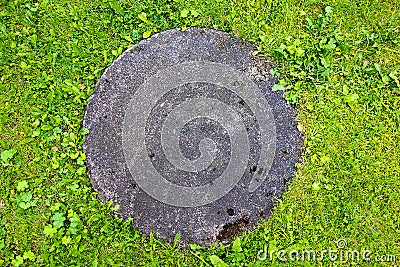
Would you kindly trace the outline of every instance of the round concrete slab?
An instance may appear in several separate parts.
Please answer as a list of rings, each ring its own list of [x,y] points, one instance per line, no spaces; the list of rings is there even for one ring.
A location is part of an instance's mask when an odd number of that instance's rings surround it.
[[[216,241],[226,241],[244,229],[257,223],[260,218],[267,218],[277,199],[281,196],[287,182],[295,171],[295,163],[299,162],[302,139],[297,127],[294,109],[285,102],[281,93],[270,90],[277,81],[270,74],[271,63],[255,56],[255,48],[245,42],[226,33],[208,29],[188,28],[184,32],[175,29],[160,33],[142,41],[126,51],[108,68],[99,81],[87,107],[83,125],[89,129],[84,146],[90,180],[103,201],[112,200],[121,207],[117,213],[124,218],[133,217],[132,225],[146,234],[152,232],[169,241],[180,233],[180,245],[191,243],[206,245]]]

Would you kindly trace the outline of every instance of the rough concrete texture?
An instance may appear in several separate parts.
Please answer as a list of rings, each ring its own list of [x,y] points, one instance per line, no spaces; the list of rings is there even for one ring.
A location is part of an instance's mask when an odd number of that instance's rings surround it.
[[[112,200],[121,207],[117,213],[124,218],[133,217],[132,225],[147,235],[151,232],[156,233],[162,238],[171,242],[178,232],[181,236],[179,245],[193,243],[207,245],[217,241],[227,241],[245,229],[255,225],[260,218],[267,218],[295,171],[295,163],[299,162],[302,139],[298,130],[294,109],[284,101],[282,92],[274,92],[270,89],[277,81],[270,73],[271,63],[254,55],[255,48],[241,39],[235,38],[226,33],[209,29],[187,28],[185,32],[175,29],[160,33],[140,42],[126,51],[108,68],[99,81],[87,107],[83,125],[91,131],[86,137],[84,149],[87,155],[87,165],[91,182],[103,201]],[[245,127],[249,148],[249,153],[243,174],[238,183],[219,199],[205,205],[192,207],[179,207],[158,201],[143,190],[132,175],[130,167],[125,157],[127,148],[123,149],[123,134],[126,110],[132,103],[136,93],[146,80],[164,69],[188,62],[205,61],[225,64],[250,78],[269,105],[275,126],[274,155],[269,172],[265,174],[265,180],[252,192],[248,191],[249,183],[258,172],[263,174],[258,162],[262,156],[262,146],[260,121],[246,101],[230,89],[219,85],[195,81],[172,89],[158,99],[154,99],[154,104],[143,126],[144,144],[153,168],[169,182],[184,187],[193,187],[211,184],[223,174],[231,160],[234,139],[218,120],[201,116],[185,122],[178,133],[177,147],[188,162],[203,158],[204,147],[213,148],[213,153],[209,152],[210,161],[199,162],[207,167],[195,171],[185,170],[177,167],[169,161],[174,155],[168,155],[163,149],[162,138],[163,126],[176,107],[188,100],[201,97],[219,101],[237,113]],[[254,100],[260,104],[262,100]]]

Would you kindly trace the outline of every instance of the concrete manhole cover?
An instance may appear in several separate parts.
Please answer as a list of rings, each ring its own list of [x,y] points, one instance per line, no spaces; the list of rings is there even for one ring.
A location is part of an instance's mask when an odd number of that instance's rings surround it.
[[[217,241],[227,240],[262,217],[267,217],[295,170],[295,164],[300,159],[301,136],[297,129],[294,109],[283,100],[281,92],[272,92],[271,87],[277,81],[269,73],[270,63],[253,55],[254,47],[239,39],[222,32],[208,29],[189,28],[183,32],[176,29],[160,33],[142,41],[126,51],[108,68],[99,81],[87,107],[83,125],[90,130],[84,146],[90,178],[94,187],[104,201],[112,200],[120,206],[119,215],[125,218],[133,217],[133,226],[145,233],[158,233],[161,238],[172,241],[176,234],[180,234],[181,246],[192,242],[204,245]]]

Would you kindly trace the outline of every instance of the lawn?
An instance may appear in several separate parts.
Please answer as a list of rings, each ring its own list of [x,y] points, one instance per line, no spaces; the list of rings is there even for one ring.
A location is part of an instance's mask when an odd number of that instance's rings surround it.
[[[0,0],[0,7],[0,216],[0,266],[140,266],[264,266],[397,266],[400,258],[400,0],[342,1],[247,0],[165,1],[85,1],[47,0],[40,1]],[[100,76],[116,57],[134,44],[156,32],[189,26],[207,27],[225,31],[242,38],[258,47],[260,56],[269,57],[277,63],[273,73],[280,77],[278,89],[284,89],[286,99],[297,107],[299,127],[304,133],[303,161],[298,165],[298,172],[269,220],[261,223],[257,228],[240,235],[230,244],[205,248],[193,245],[188,248],[177,248],[160,240],[155,236],[145,237],[116,216],[112,203],[104,204],[100,202],[88,179],[82,147],[85,131],[82,127],[85,106]],[[306,250],[321,252],[325,250],[358,251],[359,259],[338,256],[335,261],[327,256],[314,260],[290,259],[288,252]],[[266,255],[259,250],[269,250]]]

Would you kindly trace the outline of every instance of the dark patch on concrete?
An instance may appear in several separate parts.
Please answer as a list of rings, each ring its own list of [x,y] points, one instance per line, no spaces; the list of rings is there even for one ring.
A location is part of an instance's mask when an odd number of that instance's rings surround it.
[[[218,240],[223,241],[228,241],[239,235],[245,228],[249,223],[249,217],[245,216],[233,222],[225,224],[222,229],[219,233],[217,237]]]
[[[272,65],[269,61],[253,56],[254,47],[238,38],[234,38],[226,33],[208,29],[189,28],[184,32],[175,29],[160,33],[142,41],[126,51],[108,68],[99,81],[89,102],[85,115],[84,124],[90,131],[83,148],[87,155],[87,165],[91,182],[103,201],[112,200],[121,207],[117,214],[124,218],[133,217],[132,225],[147,235],[151,232],[158,233],[161,238],[172,242],[176,234],[181,233],[180,245],[186,245],[192,242],[208,246],[211,242],[228,240],[250,226],[254,226],[260,218],[267,218],[285,188],[285,183],[290,180],[296,170],[295,163],[299,162],[302,139],[298,130],[294,109],[284,101],[282,92],[272,92],[271,87],[278,81],[268,73]],[[137,89],[146,79],[156,74],[158,70],[191,61],[208,61],[226,64],[250,77],[264,95],[272,109],[276,127],[276,152],[272,166],[267,174],[267,178],[255,192],[248,192],[247,186],[254,175],[266,173],[264,166],[257,166],[260,155],[259,128],[258,123],[245,101],[227,89],[210,84],[193,83],[173,90],[158,101],[146,123],[146,146],[154,167],[169,181],[185,186],[194,186],[210,183],[223,171],[229,159],[230,143],[229,138],[217,122],[207,119],[198,119],[188,122],[180,131],[179,148],[187,159],[193,160],[199,157],[198,143],[203,138],[210,138],[215,141],[218,152],[212,164],[206,169],[197,173],[186,172],[175,168],[167,161],[160,146],[160,127],[165,117],[176,104],[196,95],[212,98],[223,102],[236,110],[244,122],[249,137],[250,153],[247,168],[241,180],[229,193],[212,203],[198,207],[176,207],[165,204],[153,199],[137,185],[126,164],[122,146],[122,131],[126,106],[134,96]]]

